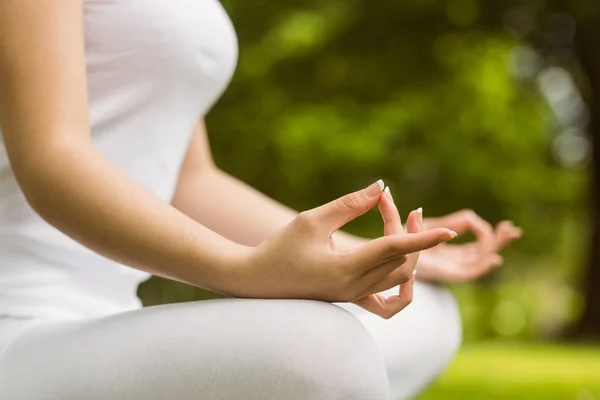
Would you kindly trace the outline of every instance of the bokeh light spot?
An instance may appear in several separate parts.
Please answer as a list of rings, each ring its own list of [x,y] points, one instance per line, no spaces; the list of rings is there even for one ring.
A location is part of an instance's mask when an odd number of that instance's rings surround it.
[[[503,300],[495,307],[491,315],[491,325],[501,336],[512,336],[517,334],[522,331],[525,327],[527,319],[524,308],[517,302],[509,300]]]

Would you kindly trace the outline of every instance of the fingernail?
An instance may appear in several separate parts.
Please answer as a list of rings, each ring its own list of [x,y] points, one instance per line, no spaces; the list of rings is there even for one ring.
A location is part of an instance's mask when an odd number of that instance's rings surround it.
[[[423,210],[422,207],[419,207],[416,211],[417,213],[422,214]]]
[[[457,233],[456,232],[451,230],[450,233],[451,238],[455,238],[457,235]]]
[[[421,229],[423,229],[423,211],[422,207],[420,207],[416,210],[418,217],[418,221]]]
[[[390,190],[388,185],[384,190],[384,192],[389,199],[393,202],[394,201]]]
[[[416,275],[417,274],[417,270],[415,268],[412,273],[412,275]]]
[[[378,195],[383,191],[385,186],[383,180],[382,181],[381,179],[376,182],[372,184],[367,188],[366,193],[369,197],[374,197]]]

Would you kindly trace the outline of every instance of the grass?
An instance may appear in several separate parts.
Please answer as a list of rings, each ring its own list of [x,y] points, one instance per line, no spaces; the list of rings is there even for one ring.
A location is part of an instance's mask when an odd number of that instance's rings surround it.
[[[444,375],[417,399],[420,400],[456,399],[467,400],[474,399],[489,400],[503,399],[586,400],[600,400],[600,347],[530,344],[501,344],[467,345],[459,354]]]

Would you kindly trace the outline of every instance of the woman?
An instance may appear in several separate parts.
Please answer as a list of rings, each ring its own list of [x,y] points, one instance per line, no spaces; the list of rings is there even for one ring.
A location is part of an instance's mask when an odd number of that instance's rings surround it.
[[[392,197],[381,181],[300,215],[253,190],[213,166],[202,119],[229,82],[236,63],[237,43],[229,20],[217,0],[2,0],[0,7],[0,188],[0,394],[1,400],[110,399],[395,399],[411,397],[443,369],[460,344],[459,315],[450,293],[433,284],[415,284],[415,303],[399,313],[412,300],[415,264],[421,278],[429,281],[474,279],[500,263],[499,250],[521,234],[507,221],[494,228],[471,212],[461,212],[440,219],[423,221],[420,212],[411,212],[404,231]],[[135,288],[152,273],[225,294],[234,298],[140,309]],[[373,240],[359,239],[336,230],[377,204],[384,219],[384,236]],[[473,245],[432,247],[455,236],[455,232],[474,231],[479,239]]]

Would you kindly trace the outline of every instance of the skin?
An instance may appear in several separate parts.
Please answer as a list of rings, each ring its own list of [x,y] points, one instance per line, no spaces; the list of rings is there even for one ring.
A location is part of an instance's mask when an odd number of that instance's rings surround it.
[[[377,293],[366,296],[356,301],[355,304],[384,318],[390,318],[405,308],[412,302],[414,285],[416,273],[415,268],[419,258],[419,253],[409,254],[406,264],[412,268],[412,275],[408,281],[399,285],[399,294],[386,298],[382,295]],[[394,202],[389,188],[386,188],[384,195],[380,197],[379,207],[384,223],[384,235],[388,235],[403,234],[404,232],[400,216]],[[423,230],[423,221],[422,210],[410,212],[407,222],[407,233],[415,233]],[[378,283],[372,290],[379,291],[380,287]],[[391,275],[399,273],[400,269],[389,274]]]
[[[455,234],[445,227],[420,231],[412,220],[408,233],[396,232],[374,239],[351,243],[354,239],[336,232],[345,224],[380,203],[382,193],[378,183],[297,215],[212,167],[202,125],[196,131],[185,161],[173,204],[167,204],[154,196],[93,148],[88,114],[81,0],[3,0],[0,5],[0,125],[11,166],[22,191],[30,205],[44,220],[75,240],[102,255],[130,267],[236,297],[300,298],[330,301],[354,301],[358,303],[379,291],[410,281],[417,253],[452,238]],[[234,228],[205,216],[217,210],[240,222]],[[367,309],[389,319],[394,310],[374,300]],[[262,228],[250,227],[259,219],[257,215],[270,216]],[[224,200],[211,205],[197,200],[203,199]],[[343,247],[336,245],[336,239],[347,242]],[[254,211],[245,214],[240,204]]]
[[[297,212],[273,200],[218,168],[213,162],[208,141],[205,124],[201,122],[198,126],[183,164],[177,189],[172,204],[195,220],[237,242],[252,246],[258,245],[296,217]],[[476,242],[457,245],[444,243],[419,253],[414,253],[385,279],[371,286],[365,294],[383,291],[400,284],[400,294],[387,299],[375,293],[352,301],[356,304],[384,318],[389,318],[404,309],[412,300],[415,268],[419,270],[419,280],[463,282],[476,279],[490,272],[502,264],[499,252],[522,235],[522,230],[508,221],[503,221],[494,227],[471,210],[462,210],[447,216],[422,220],[422,215],[417,216],[422,221],[415,226],[410,214],[407,224],[408,232],[413,233],[426,229],[447,227],[461,234],[473,231],[476,237]],[[384,223],[384,235],[404,234],[399,214],[388,187],[388,196],[381,196],[378,204]],[[332,245],[337,249],[351,250],[367,243],[367,239],[360,238],[338,231],[332,234]],[[212,196],[205,196],[208,191]]]
[[[205,124],[201,122],[198,126],[182,167],[179,183],[172,204],[187,215],[213,230],[237,242],[250,246],[256,246],[296,217],[297,212],[273,200],[218,168],[212,160]],[[423,222],[424,229],[441,228],[448,228],[460,234],[471,232],[475,234],[476,242],[464,244],[443,244],[422,252],[417,264],[418,276],[420,280],[458,282],[476,279],[490,272],[502,264],[499,252],[522,235],[521,229],[515,226],[509,221],[502,221],[495,227],[471,210],[466,209],[438,218],[426,218]],[[339,248],[350,249],[366,243],[367,239],[357,237],[341,232],[335,232],[334,237]],[[388,214],[383,220],[390,219]],[[248,208],[254,212],[248,213]],[[211,197],[204,194],[211,193]]]

